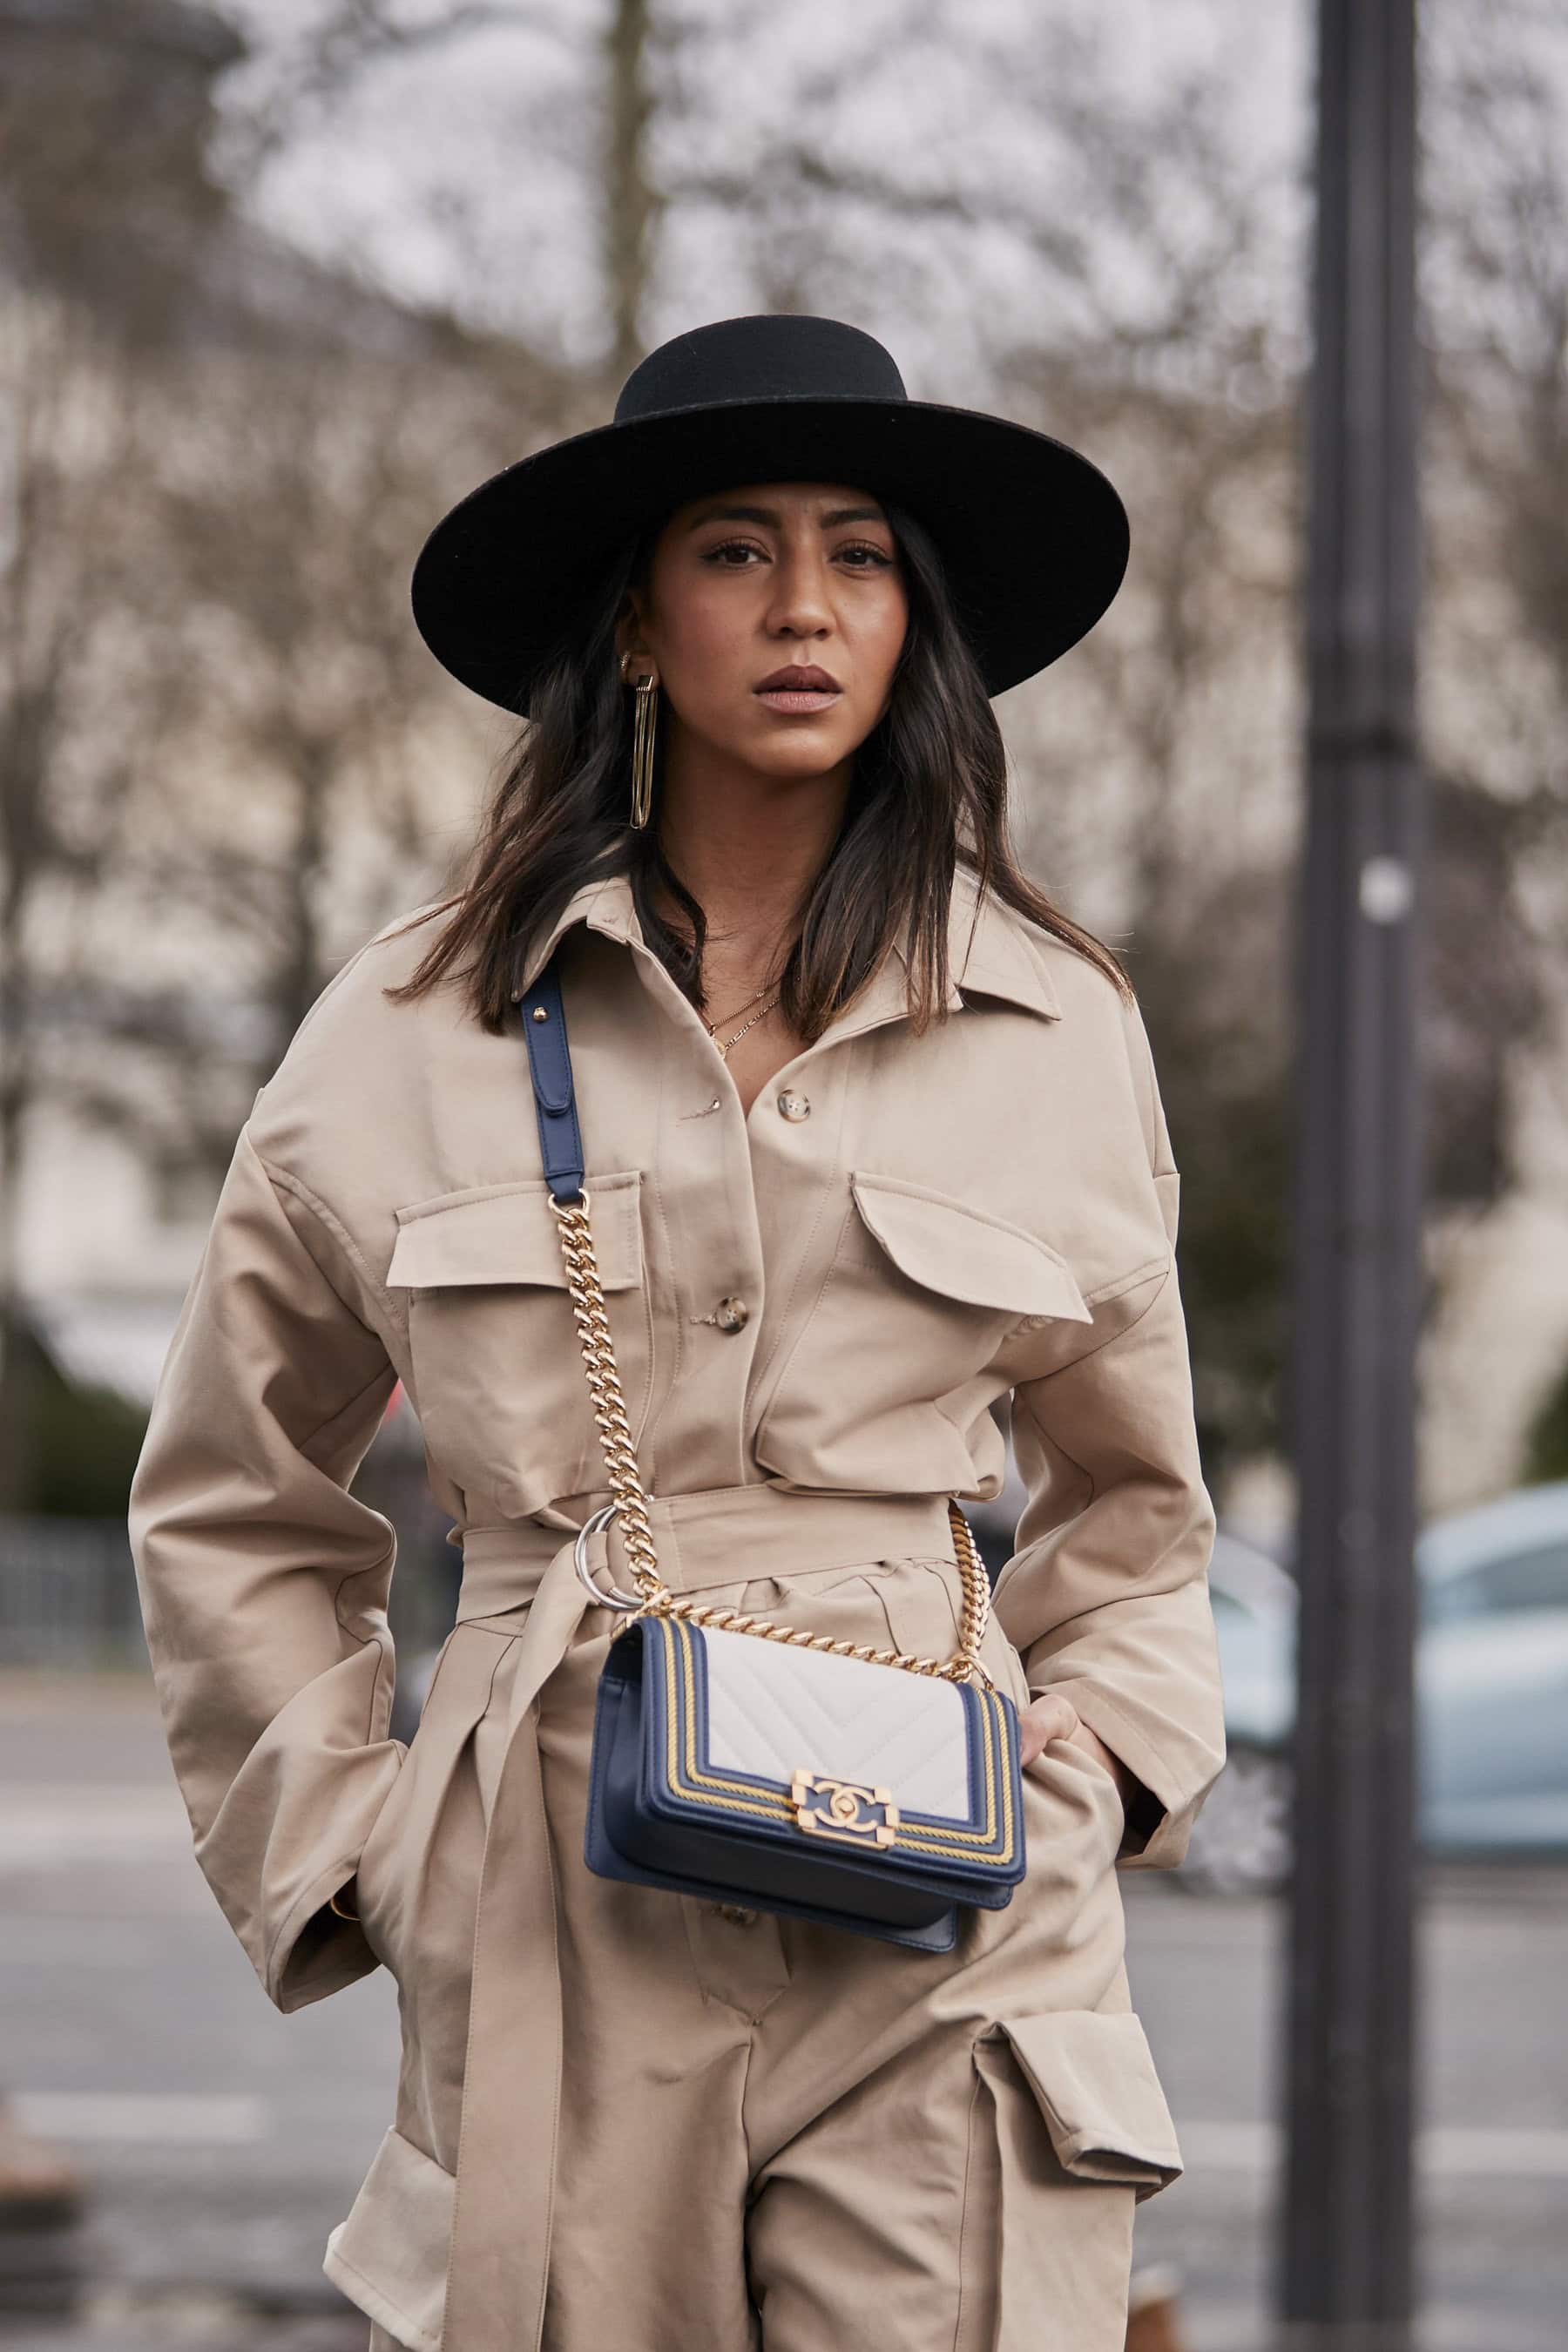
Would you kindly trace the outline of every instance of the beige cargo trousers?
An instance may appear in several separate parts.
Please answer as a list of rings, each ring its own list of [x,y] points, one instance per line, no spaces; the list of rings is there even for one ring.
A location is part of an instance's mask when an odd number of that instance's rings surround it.
[[[1134,2206],[1182,2169],[1171,2119],[1126,1980],[1117,1859],[1122,1805],[1113,1780],[1082,1748],[1057,1739],[1024,1777],[1029,1877],[1005,1911],[964,1913],[959,1951],[935,1958],[816,1925],[596,1878],[581,1859],[595,1690],[609,1642],[607,1612],[591,1611],[541,1695],[537,1737],[555,1863],[564,2035],[543,2352],[1123,2352]],[[902,1559],[715,1587],[711,1596],[858,1640],[894,1628],[912,1647],[950,1648],[959,1592],[952,1560]],[[486,1693],[475,1769],[481,1791],[492,1767],[481,1748],[487,1725],[504,1719],[515,1622],[501,1613],[458,1628]],[[993,1622],[984,1654],[1020,1704],[1029,1696],[1016,1654]],[[373,2324],[371,2352],[401,2352],[399,2339]]]

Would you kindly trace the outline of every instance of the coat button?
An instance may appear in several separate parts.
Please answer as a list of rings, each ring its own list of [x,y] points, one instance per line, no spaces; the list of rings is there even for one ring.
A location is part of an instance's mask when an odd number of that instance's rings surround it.
[[[741,1331],[749,1320],[749,1308],[743,1300],[733,1297],[721,1299],[715,1311],[715,1321],[721,1330],[732,1334]]]
[[[777,1108],[781,1116],[791,1122],[800,1122],[809,1117],[811,1106],[807,1097],[795,1091],[786,1089],[777,1096]]]

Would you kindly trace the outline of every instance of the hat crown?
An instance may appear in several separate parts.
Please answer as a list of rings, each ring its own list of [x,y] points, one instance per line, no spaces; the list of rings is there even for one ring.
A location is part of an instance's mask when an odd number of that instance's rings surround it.
[[[647,354],[625,381],[613,415],[616,425],[682,409],[726,402],[861,398],[901,402],[908,398],[900,373],[889,352],[869,333],[838,320],[798,314],[757,314],[705,324],[668,341]]]

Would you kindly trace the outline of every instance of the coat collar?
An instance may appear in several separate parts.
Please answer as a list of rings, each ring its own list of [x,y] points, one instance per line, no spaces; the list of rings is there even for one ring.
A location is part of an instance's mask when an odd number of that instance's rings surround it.
[[[968,994],[995,997],[1047,1019],[1060,1018],[1060,1003],[1046,961],[1013,912],[989,895],[977,911],[975,878],[962,866],[955,876],[949,919],[950,979],[947,1003],[950,1010],[963,1010]],[[515,996],[530,987],[565,932],[577,922],[631,945],[641,946],[642,937],[627,877],[620,875],[585,885],[568,899],[548,934],[533,942]],[[896,949],[858,995],[829,1026],[826,1035],[846,1036],[902,1015],[907,1006],[906,966],[901,950]]]
[[[949,926],[949,953],[955,982],[948,1001],[956,1007],[959,989],[1000,998],[1050,1020],[1060,1018],[1061,1008],[1046,957],[1029,936],[1023,919],[989,893],[975,910],[979,894],[974,876],[963,866],[955,874]]]
[[[583,886],[568,898],[547,935],[534,939],[512,994],[515,1001],[528,991],[567,930],[578,922],[629,943],[641,941],[641,930],[636,916],[629,882],[625,877],[613,877]]]

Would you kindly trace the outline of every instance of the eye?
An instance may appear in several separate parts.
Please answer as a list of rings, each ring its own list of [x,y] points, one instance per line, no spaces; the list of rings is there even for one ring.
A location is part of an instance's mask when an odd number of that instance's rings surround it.
[[[747,559],[753,555],[765,559],[768,551],[753,542],[732,539],[716,544],[703,553],[702,561],[718,568],[740,569],[750,568]],[[865,571],[892,569],[897,559],[874,542],[847,542],[835,551],[835,560],[850,559],[844,568]]]

